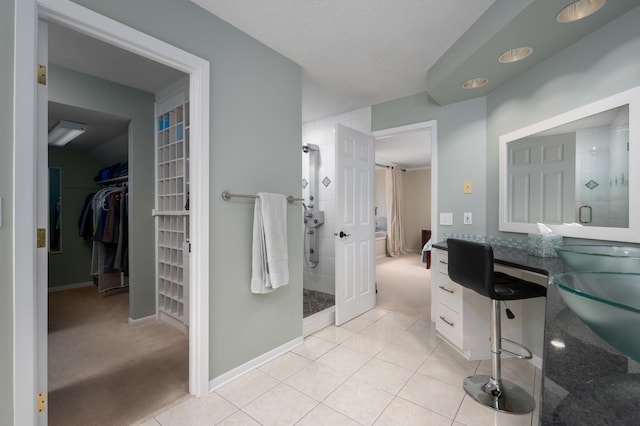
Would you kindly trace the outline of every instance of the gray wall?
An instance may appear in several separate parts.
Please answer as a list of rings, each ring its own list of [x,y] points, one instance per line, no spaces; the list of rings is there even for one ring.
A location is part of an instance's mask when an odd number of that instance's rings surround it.
[[[92,281],[90,273],[92,254],[92,242],[85,240],[78,235],[77,223],[86,195],[96,192],[99,188],[93,180],[99,170],[106,166],[88,152],[54,147],[49,147],[49,167],[61,167],[61,195],[62,199],[61,222],[61,234],[62,252],[49,254],[48,284],[50,288]]]
[[[224,201],[218,195],[225,190],[248,194],[264,191],[300,196],[301,165],[300,156],[301,124],[301,70],[297,65],[187,0],[77,0],[79,4],[165,41],[210,61],[211,69],[211,125],[210,240],[210,379],[302,335],[302,249],[301,204],[289,206],[289,225],[290,285],[268,295],[252,295],[249,290],[251,267],[251,246],[253,203],[240,200]]]
[[[130,266],[129,315],[132,319],[143,318],[155,314],[154,250],[148,250],[154,243],[154,223],[151,219],[151,211],[154,206],[154,107],[155,95],[66,69],[55,65],[49,65],[49,100],[54,102],[106,113],[130,119],[129,130],[129,215],[129,262]]]
[[[487,165],[486,170],[488,186],[487,199],[487,234],[498,234],[498,139],[501,135],[633,87],[640,85],[640,8],[636,8],[554,56],[493,92],[487,98]]]
[[[13,78],[14,4],[12,0],[0,0],[0,61],[0,119],[0,185],[0,196],[3,200],[2,213],[2,227],[0,227],[0,349],[0,424],[11,424],[13,416],[13,336],[13,291],[12,287],[13,265],[13,219],[12,215],[13,205],[13,167],[12,163],[13,153]]]
[[[485,162],[486,138],[486,98],[483,97],[440,107],[424,93],[372,106],[372,130],[375,131],[424,121],[437,120],[437,137],[438,187],[437,192],[438,212],[452,212],[454,217],[454,226],[438,226],[437,240],[443,239],[445,233],[483,234],[485,230],[486,170]],[[462,225],[463,212],[473,212],[473,225]],[[463,194],[463,182],[469,180],[473,182],[473,194]]]

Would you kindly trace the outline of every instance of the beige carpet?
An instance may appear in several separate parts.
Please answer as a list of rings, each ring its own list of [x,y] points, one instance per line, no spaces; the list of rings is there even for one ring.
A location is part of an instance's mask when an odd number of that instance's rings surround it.
[[[412,253],[396,258],[388,257],[377,260],[376,264],[377,298],[377,307],[407,314],[426,320],[430,320],[430,292],[431,270],[425,268],[425,264],[421,263],[421,256],[417,253]]]
[[[66,425],[129,425],[188,395],[188,337],[168,324],[157,321],[134,327],[128,326],[128,292],[107,296],[98,293],[95,287],[86,287],[78,289],[49,293],[49,356],[48,363],[49,385],[48,418],[51,426]]]

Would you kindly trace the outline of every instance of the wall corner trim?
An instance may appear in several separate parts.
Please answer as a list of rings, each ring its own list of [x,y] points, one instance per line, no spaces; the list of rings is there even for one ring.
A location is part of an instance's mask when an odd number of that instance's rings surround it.
[[[214,378],[209,384],[209,393],[235,379],[256,369],[274,359],[282,355],[303,343],[303,337],[300,336],[253,359]]]

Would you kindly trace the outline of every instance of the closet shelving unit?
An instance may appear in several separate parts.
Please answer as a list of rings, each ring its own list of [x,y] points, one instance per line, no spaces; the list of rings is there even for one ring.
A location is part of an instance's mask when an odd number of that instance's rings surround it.
[[[157,306],[159,319],[167,322],[186,332],[188,328],[189,308],[189,214],[188,207],[189,185],[189,103],[187,98],[188,88],[183,88],[166,99],[160,99],[156,104],[156,112],[157,125],[155,154],[156,158],[156,207],[153,212],[156,219],[156,258]]]

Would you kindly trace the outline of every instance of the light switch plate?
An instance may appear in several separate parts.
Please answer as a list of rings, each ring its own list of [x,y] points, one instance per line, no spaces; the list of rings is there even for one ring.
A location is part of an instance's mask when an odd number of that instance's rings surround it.
[[[440,213],[440,225],[453,225],[453,213]]]

